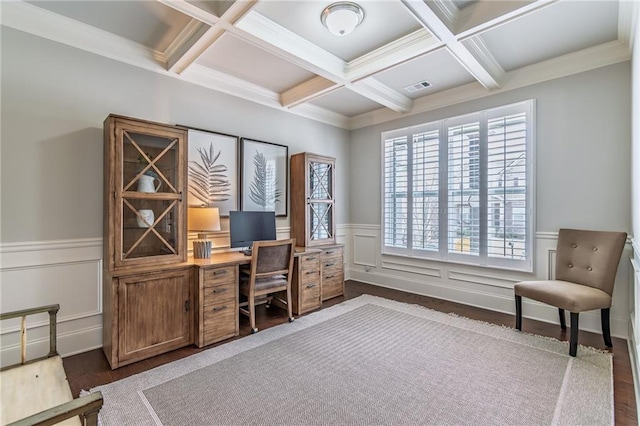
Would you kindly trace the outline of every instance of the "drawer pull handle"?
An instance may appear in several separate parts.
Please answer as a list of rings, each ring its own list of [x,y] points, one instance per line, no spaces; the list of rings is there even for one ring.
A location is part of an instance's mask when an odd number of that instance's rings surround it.
[[[225,270],[217,270],[213,272],[213,274],[214,276],[226,274],[228,272]]]
[[[225,288],[221,288],[223,289],[214,289],[213,288],[212,293],[217,294],[224,293],[229,289]]]
[[[306,260],[308,261],[312,261],[316,259],[316,257],[307,257]]]
[[[310,289],[316,287],[316,284],[309,284],[305,287],[308,289]]]
[[[320,271],[308,271],[307,270],[306,275],[314,275],[318,273]]]
[[[227,307],[228,306],[224,305],[220,307],[216,307],[212,308],[212,310],[213,312],[220,311],[227,309]]]
[[[323,278],[328,279],[335,277],[334,276],[334,275],[328,275]]]
[[[326,267],[328,267],[333,266],[335,263],[329,263],[327,264],[323,265]]]
[[[326,255],[330,255],[334,253],[334,251],[326,251],[324,252]]]

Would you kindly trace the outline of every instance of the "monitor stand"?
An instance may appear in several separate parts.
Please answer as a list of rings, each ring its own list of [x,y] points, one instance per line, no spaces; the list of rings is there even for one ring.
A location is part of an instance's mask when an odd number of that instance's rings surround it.
[[[251,256],[252,254],[252,250],[251,248],[247,248],[240,251],[246,256]]]

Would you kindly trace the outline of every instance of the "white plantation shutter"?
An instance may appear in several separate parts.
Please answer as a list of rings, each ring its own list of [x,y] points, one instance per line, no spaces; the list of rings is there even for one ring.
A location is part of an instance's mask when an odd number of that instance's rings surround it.
[[[439,130],[427,131],[413,135],[412,196],[413,211],[412,246],[415,249],[438,252],[439,248]]]
[[[475,255],[479,255],[480,223],[480,191],[479,187],[480,175],[480,159],[479,154],[480,122],[473,122],[448,128],[447,154],[448,162],[448,197],[447,220],[448,229],[447,242],[448,252]]]
[[[388,247],[404,248],[408,248],[408,223],[407,219],[408,207],[408,145],[406,137],[398,137],[389,139],[384,141],[384,245]]]
[[[527,195],[527,155],[526,142],[527,138],[526,117],[525,113],[520,113],[488,120],[488,157],[487,164],[488,186],[488,202],[492,209],[488,223],[488,256],[500,258],[525,259],[527,255],[526,237],[527,231],[526,223]]]
[[[422,125],[383,133],[384,192],[383,197],[383,254],[397,254],[502,268],[532,271],[534,191],[533,184],[534,100],[515,104]]]

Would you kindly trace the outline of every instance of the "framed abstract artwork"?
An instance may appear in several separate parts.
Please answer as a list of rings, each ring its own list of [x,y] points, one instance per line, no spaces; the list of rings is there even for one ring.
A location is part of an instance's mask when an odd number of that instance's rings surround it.
[[[288,146],[250,139],[241,138],[241,209],[247,211],[275,211],[277,217],[286,217],[288,213],[287,207],[288,187]]]
[[[239,209],[238,170],[238,160],[239,138],[235,136],[196,129],[188,129],[188,206],[198,206],[215,207],[219,208],[220,216],[228,217],[230,211]]]

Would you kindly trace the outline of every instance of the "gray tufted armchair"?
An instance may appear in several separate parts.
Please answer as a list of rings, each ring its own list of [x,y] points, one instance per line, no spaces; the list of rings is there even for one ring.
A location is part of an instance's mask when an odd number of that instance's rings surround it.
[[[566,330],[565,310],[569,310],[571,321],[570,348],[569,354],[575,357],[577,352],[579,312],[601,309],[601,320],[604,342],[607,347],[612,347],[609,318],[614,284],[618,266],[627,235],[625,232],[612,232],[560,229],[558,239],[556,257],[556,273],[555,280],[537,281],[528,281],[517,283],[514,288],[516,307],[516,329],[522,330],[522,296],[558,307],[559,311],[561,329]]]

